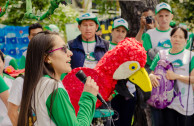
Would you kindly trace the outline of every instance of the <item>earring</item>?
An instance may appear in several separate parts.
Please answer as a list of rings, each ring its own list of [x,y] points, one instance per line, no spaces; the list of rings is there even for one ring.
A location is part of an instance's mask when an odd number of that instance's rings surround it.
[[[51,62],[52,61],[48,60],[48,64],[51,64]]]

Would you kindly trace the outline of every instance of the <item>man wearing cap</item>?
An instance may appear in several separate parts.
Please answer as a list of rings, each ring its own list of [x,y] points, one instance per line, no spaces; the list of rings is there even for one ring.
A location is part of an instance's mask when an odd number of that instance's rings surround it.
[[[153,59],[160,49],[161,50],[167,49],[171,48],[170,35],[171,30],[172,30],[169,24],[173,18],[171,7],[166,3],[163,2],[157,5],[156,4],[155,15],[156,15],[155,18],[158,23],[158,25],[156,28],[148,30],[143,36],[142,38],[144,47],[147,52],[147,62],[145,67],[148,72],[149,74],[150,72],[149,66],[151,65]],[[152,122],[154,126],[162,126],[163,120],[162,114],[161,110],[151,107],[152,119]],[[152,76],[152,74],[151,74],[148,76]]]
[[[149,66],[151,65],[153,59],[159,50],[164,49],[172,48],[171,47],[170,36],[171,28],[169,25],[173,17],[172,11],[170,5],[169,5],[166,3],[163,2],[159,4],[156,7],[155,11],[156,17],[155,16],[157,23],[158,21],[158,27],[149,30],[145,33],[144,34],[142,38],[144,47],[147,52],[148,56],[147,57],[147,61],[146,65]]]
[[[127,34],[128,29],[129,31],[128,26],[128,24],[126,20],[122,18],[120,18],[115,20],[114,21],[112,27],[112,33],[111,31],[112,38],[112,42],[110,42],[109,50],[113,49],[118,43],[119,42],[125,39],[125,38]]]
[[[155,14],[154,9],[150,7],[145,7],[147,8],[143,9],[140,21],[140,28],[135,38],[140,42],[143,43],[142,38],[143,32],[144,34],[147,30],[155,28],[157,26],[157,22],[155,20]]]
[[[78,18],[76,20],[78,23],[78,27],[81,33],[78,37],[73,40],[70,40],[68,43],[70,49],[73,53],[73,55],[71,58],[71,66],[72,68],[83,67],[83,66],[85,67],[94,68],[97,63],[108,50],[109,48],[109,42],[103,39],[96,35],[94,34],[100,29],[100,25],[99,22],[97,18],[94,14],[90,13],[87,13],[83,14]]]

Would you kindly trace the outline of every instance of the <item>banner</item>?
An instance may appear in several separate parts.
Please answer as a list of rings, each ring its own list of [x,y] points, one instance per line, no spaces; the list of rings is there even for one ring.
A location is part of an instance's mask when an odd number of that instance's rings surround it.
[[[27,47],[29,43],[28,34],[28,30],[29,26],[23,26],[25,27],[19,26],[8,26],[0,24],[0,49],[5,55],[9,55],[17,59],[18,59],[22,56],[23,52],[27,50]]]

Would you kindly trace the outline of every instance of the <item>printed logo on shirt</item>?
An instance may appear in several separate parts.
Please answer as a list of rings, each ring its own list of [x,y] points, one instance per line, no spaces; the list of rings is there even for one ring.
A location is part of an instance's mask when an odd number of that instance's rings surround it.
[[[185,88],[182,88],[181,90],[181,94],[184,95],[185,93]]]
[[[169,39],[165,39],[167,40],[160,40],[158,43],[158,47],[167,48],[171,48],[172,47],[171,43]]]
[[[90,52],[92,53],[86,54],[85,59],[85,60],[92,61],[96,61],[94,56],[94,52]]]
[[[178,68],[182,66],[183,66],[183,64],[182,60],[178,59],[172,62],[174,68]]]

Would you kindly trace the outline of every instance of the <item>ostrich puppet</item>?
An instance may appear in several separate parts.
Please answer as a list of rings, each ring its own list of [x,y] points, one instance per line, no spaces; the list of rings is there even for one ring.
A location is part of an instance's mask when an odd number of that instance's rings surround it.
[[[84,71],[84,73],[94,79],[99,87],[99,92],[107,102],[108,98],[115,89],[115,85],[117,84],[117,80],[127,79],[136,85],[137,88],[140,88],[144,95],[146,95],[146,96],[151,93],[152,87],[147,73],[145,69],[144,70],[144,66],[146,62],[146,52],[141,43],[140,43],[133,38],[127,38],[120,42],[119,42],[117,46],[113,49],[109,51],[103,56],[94,69],[83,67],[76,68],[74,69],[67,75],[65,77],[62,81],[70,97],[70,99],[74,107],[76,113],[78,112],[79,108],[78,102],[81,96],[81,94],[83,90],[84,84],[76,78],[75,74],[80,70]],[[95,107],[99,107],[102,103],[98,100]],[[146,100],[148,99],[143,99]]]

